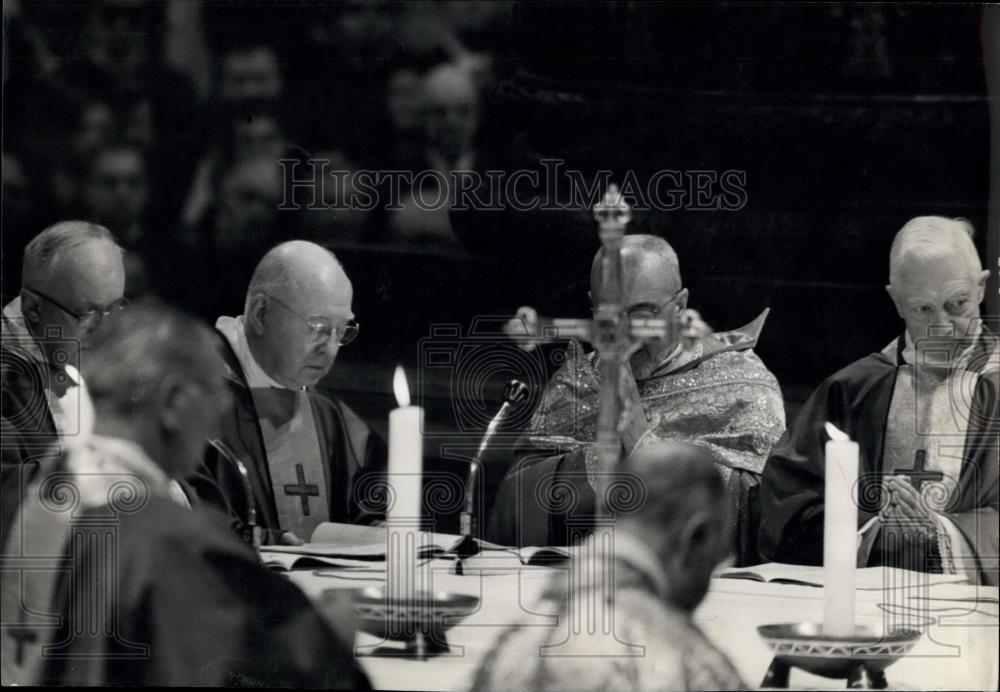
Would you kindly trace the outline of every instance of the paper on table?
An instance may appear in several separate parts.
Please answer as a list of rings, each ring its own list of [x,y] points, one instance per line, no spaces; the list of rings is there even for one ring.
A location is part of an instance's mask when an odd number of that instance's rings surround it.
[[[290,571],[296,569],[311,569],[324,567],[381,569],[376,563],[373,567],[373,561],[299,554],[280,551],[271,551],[264,547],[261,551],[261,558],[264,566],[277,571]]]
[[[357,545],[331,545],[323,543],[308,543],[297,546],[286,546],[282,545],[264,546],[260,548],[261,555],[266,555],[280,553],[292,555],[331,558],[346,558],[355,560],[374,561],[381,561],[385,559],[385,542]]]
[[[746,568],[728,568],[715,573],[715,577],[733,579],[746,579],[761,582],[781,584],[792,584],[819,587],[823,586],[823,566],[799,565],[776,563],[767,563]],[[938,574],[909,571],[897,568],[879,567],[857,569],[856,590],[880,590],[890,588],[906,588],[916,586],[963,583],[968,580],[963,574]]]
[[[313,566],[304,562],[299,564],[298,558],[314,558],[313,563],[324,560],[345,560],[376,562],[383,562],[386,557],[387,535],[385,526],[360,526],[332,523],[322,523],[314,530],[312,542],[297,546],[271,545],[259,549],[266,564],[269,560],[279,568],[287,563],[296,567]],[[422,559],[438,557],[452,551],[463,537],[453,535],[419,532],[417,558]],[[336,562],[330,562],[331,565],[338,566]],[[278,555],[288,555],[279,559]]]
[[[526,568],[540,568],[554,565],[568,560],[571,552],[565,548],[553,547],[526,547],[521,549],[511,548],[497,548],[485,549],[476,555],[461,560],[462,568],[462,573],[475,573],[483,576],[508,574],[512,571],[522,570]]]
[[[380,543],[385,544],[386,538],[386,529],[384,525],[376,526],[369,526],[329,522],[323,522],[317,526],[312,535],[310,542],[316,544],[328,544],[340,546],[360,546]]]

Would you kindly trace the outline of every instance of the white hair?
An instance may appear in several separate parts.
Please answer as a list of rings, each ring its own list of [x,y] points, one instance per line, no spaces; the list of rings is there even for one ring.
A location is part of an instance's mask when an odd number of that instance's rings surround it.
[[[982,269],[982,264],[972,239],[974,232],[972,225],[965,219],[961,218],[952,219],[938,216],[924,216],[911,219],[896,234],[890,250],[889,271],[891,285],[898,285],[903,265],[915,258],[930,260],[953,256],[959,257],[965,264],[970,277],[977,278]]]
[[[121,253],[124,252],[108,229],[97,224],[85,221],[73,220],[59,222],[45,229],[30,241],[24,250],[22,270],[22,284],[28,287],[46,285],[58,268],[65,253],[80,247],[89,242],[96,241],[107,242]]]

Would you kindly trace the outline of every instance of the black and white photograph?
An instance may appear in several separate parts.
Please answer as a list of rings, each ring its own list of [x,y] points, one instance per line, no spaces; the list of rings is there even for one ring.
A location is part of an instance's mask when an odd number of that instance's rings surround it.
[[[3,0],[0,403],[0,685],[26,687],[258,687],[446,692],[789,689],[1000,690],[1000,4],[963,2],[800,2],[707,0]]]

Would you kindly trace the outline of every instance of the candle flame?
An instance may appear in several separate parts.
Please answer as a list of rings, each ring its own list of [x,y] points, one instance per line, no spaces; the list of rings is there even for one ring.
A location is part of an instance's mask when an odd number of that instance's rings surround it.
[[[830,439],[836,441],[849,441],[850,439],[848,435],[829,422],[826,422],[824,425],[826,432]]]
[[[396,366],[393,381],[393,388],[396,399],[400,407],[405,407],[410,405],[410,394],[408,385],[404,370],[400,365]]]

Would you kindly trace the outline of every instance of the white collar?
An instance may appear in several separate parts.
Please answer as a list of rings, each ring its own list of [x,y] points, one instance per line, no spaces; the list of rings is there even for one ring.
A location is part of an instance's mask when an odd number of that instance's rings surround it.
[[[243,315],[234,318],[226,316],[219,317],[215,326],[226,338],[232,347],[241,366],[249,388],[270,388],[287,389],[267,374],[254,357],[250,349],[245,332],[245,319]]]
[[[982,323],[979,321],[974,321],[966,337],[968,338],[968,345],[964,348],[960,354],[956,354],[948,363],[941,363],[942,366],[963,362],[975,346],[975,342],[982,332]],[[902,354],[902,359],[908,364],[917,364],[917,346],[908,331],[904,327],[904,348]],[[890,343],[889,348],[893,347],[895,343]]]
[[[3,308],[3,336],[4,342],[16,346],[29,355],[41,365],[47,365],[48,361],[27,327],[27,323],[22,312],[22,302],[19,295]]]

